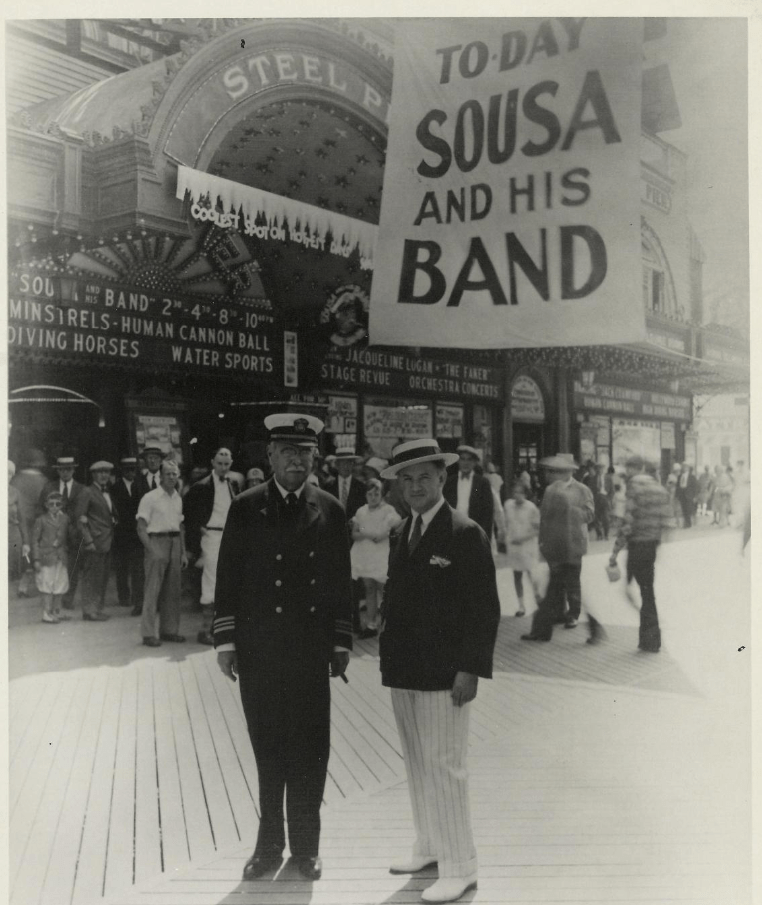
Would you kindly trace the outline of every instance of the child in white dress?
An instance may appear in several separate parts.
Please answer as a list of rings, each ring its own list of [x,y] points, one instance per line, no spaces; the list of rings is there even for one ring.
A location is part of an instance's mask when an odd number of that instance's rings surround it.
[[[507,566],[513,570],[515,588],[518,600],[518,609],[515,615],[520,617],[525,614],[523,587],[523,572],[531,573],[537,562],[539,553],[538,540],[540,517],[539,511],[535,504],[527,499],[527,489],[523,481],[519,480],[513,484],[513,497],[506,501],[504,508],[506,527]]]
[[[359,508],[351,522],[353,545],[351,549],[352,579],[362,578],[365,588],[366,624],[358,637],[363,640],[376,636],[378,611],[387,577],[390,532],[402,521],[395,508],[382,500],[382,483],[377,479],[371,479],[367,484],[366,497],[367,503]]]

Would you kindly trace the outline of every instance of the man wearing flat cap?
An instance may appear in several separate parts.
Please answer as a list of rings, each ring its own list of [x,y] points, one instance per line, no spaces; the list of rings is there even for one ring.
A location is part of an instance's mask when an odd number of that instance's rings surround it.
[[[113,466],[110,462],[100,460],[89,466],[93,482],[81,492],[74,506],[74,516],[82,541],[80,552],[81,571],[80,576],[80,591],[83,619],[87,621],[105,621],[110,617],[103,612],[110,567],[112,545],[117,513],[108,488]]]
[[[456,453],[443,453],[433,438],[405,442],[394,448],[392,462],[382,473],[383,478],[397,478],[413,514],[391,533],[388,577],[383,602],[380,638],[380,664],[383,684],[391,688],[391,698],[404,756],[416,838],[410,855],[391,866],[391,873],[416,873],[436,863],[439,879],[421,895],[425,902],[452,902],[477,885],[477,859],[470,819],[466,765],[470,703],[476,696],[479,677],[492,677],[492,657],[501,613],[490,541],[479,525],[449,504],[443,496],[447,466],[458,460]]]
[[[118,520],[114,534],[114,561],[119,606],[132,606],[132,615],[139,615],[142,611],[144,587],[144,556],[143,547],[137,534],[136,519],[138,507],[144,488],[137,476],[137,458],[130,456],[125,456],[120,459],[120,477],[116,480],[111,489],[112,498],[116,505]]]
[[[315,881],[322,875],[319,854],[320,816],[330,745],[330,700],[329,675],[344,675],[351,647],[351,570],[345,512],[335,498],[307,481],[323,422],[311,416],[291,413],[267,416],[264,423],[269,432],[268,456],[273,475],[267,482],[237,495],[230,506],[219,552],[213,630],[220,668],[231,680],[240,677],[241,697],[258,769],[260,822],[256,847],[244,869],[243,879],[256,879],[280,865],[285,845],[284,820],[284,792],[290,852],[302,876]]]
[[[573,629],[577,626],[581,610],[581,578],[582,558],[588,549],[588,524],[595,519],[595,507],[593,495],[589,488],[572,477],[577,466],[571,454],[560,453],[540,461],[546,473],[548,483],[541,502],[539,541],[540,552],[548,564],[550,573],[548,588],[534,615],[531,630],[521,640],[538,641],[551,641],[554,623],[563,619],[565,628]],[[594,637],[596,622],[591,619],[591,637]],[[565,614],[565,599],[569,604]]]
[[[81,537],[77,528],[76,521],[73,516],[75,505],[80,494],[85,489],[84,485],[74,479],[75,469],[79,466],[74,456],[59,456],[53,466],[57,473],[57,478],[48,482],[40,497],[40,506],[44,509],[44,503],[50,493],[57,492],[61,494],[63,503],[62,512],[68,516],[68,535],[67,539],[70,558],[69,590],[61,597],[61,605],[66,609],[73,609],[73,602],[80,574],[80,560],[77,555]]]
[[[485,476],[477,473],[475,469],[479,461],[478,451],[473,447],[463,444],[457,447],[458,460],[458,473],[448,477],[444,489],[444,497],[451,506],[480,525],[490,539],[493,530],[495,510],[491,484]]]

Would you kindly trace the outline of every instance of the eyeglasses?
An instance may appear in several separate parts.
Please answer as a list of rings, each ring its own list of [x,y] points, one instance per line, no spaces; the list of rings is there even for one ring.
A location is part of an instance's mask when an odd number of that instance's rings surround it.
[[[49,507],[58,508],[62,508],[64,504],[60,501],[48,501],[48,505]]]

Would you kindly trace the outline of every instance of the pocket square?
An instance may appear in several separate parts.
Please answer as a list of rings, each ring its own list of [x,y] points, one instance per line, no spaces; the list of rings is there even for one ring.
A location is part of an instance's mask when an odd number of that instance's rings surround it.
[[[441,568],[445,568],[451,564],[451,560],[439,556],[433,555],[430,560],[429,564],[438,566]]]

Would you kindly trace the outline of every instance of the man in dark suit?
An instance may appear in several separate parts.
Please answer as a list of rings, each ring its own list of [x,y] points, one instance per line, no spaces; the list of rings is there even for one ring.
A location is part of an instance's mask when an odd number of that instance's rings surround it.
[[[160,468],[165,454],[160,448],[151,446],[144,448],[142,456],[146,464],[147,469],[146,473],[139,476],[139,485],[141,488],[141,496],[151,490],[161,487],[161,475]]]
[[[495,510],[491,484],[485,476],[476,473],[475,468],[480,460],[476,449],[467,445],[462,445],[457,448],[458,458],[458,472],[448,477],[444,487],[444,497],[450,505],[481,526],[488,538],[492,538]]]
[[[260,809],[260,824],[256,847],[244,870],[244,880],[257,878],[280,864],[285,844],[283,803],[285,790],[290,852],[304,878],[315,880],[322,875],[319,855],[320,807],[325,784],[330,745],[330,704],[329,673],[344,676],[351,647],[351,571],[345,513],[334,497],[308,482],[322,421],[313,417],[294,413],[268,416],[264,425],[270,432],[268,455],[274,476],[264,484],[243,492],[232,501],[223,534],[218,562],[213,631],[220,669],[233,680],[240,676],[242,701],[258,769]]]
[[[347,522],[353,518],[359,508],[366,503],[366,493],[367,487],[363,481],[354,476],[353,472],[355,464],[361,461],[362,457],[355,454],[354,449],[342,448],[335,451],[334,467],[338,474],[336,483],[326,487],[326,490],[338,499],[346,513]]]
[[[211,631],[214,606],[217,566],[222,534],[232,500],[241,489],[236,481],[228,478],[233,459],[230,450],[220,447],[211,459],[212,469],[210,474],[192,484],[184,498],[183,506],[187,551],[196,558],[202,557],[203,566],[200,601],[202,612],[202,627],[197,636],[197,642],[211,646],[214,642]]]
[[[393,462],[381,475],[385,478],[397,477],[413,513],[393,534],[383,606],[383,626],[379,637],[382,683],[389,688],[405,760],[416,837],[411,856],[391,866],[392,873],[414,873],[437,862],[439,880],[421,894],[424,902],[452,902],[477,885],[477,861],[469,813],[466,759],[470,702],[476,697],[478,677],[491,678],[493,652],[500,616],[495,568],[488,537],[475,522],[451,507],[443,497],[447,466],[457,460],[457,454],[442,452],[433,438],[402,443],[393,450]]]
[[[79,578],[81,561],[78,555],[81,536],[77,528],[73,514],[77,498],[84,489],[84,485],[74,480],[74,474],[78,464],[74,457],[58,457],[53,467],[57,472],[57,478],[47,483],[40,497],[40,507],[44,509],[44,502],[50,492],[58,492],[62,494],[63,505],[62,509],[69,519],[69,524],[67,537],[69,557],[69,590],[62,596],[61,605],[66,609],[73,609],[73,602]]]
[[[132,615],[140,615],[142,611],[144,584],[144,550],[137,533],[136,516],[143,488],[137,477],[137,459],[133,457],[121,457],[120,462],[121,476],[111,487],[111,497],[116,506],[118,519],[114,532],[114,543],[113,547],[118,601],[120,606],[132,606]]]
[[[103,612],[108,581],[116,511],[109,490],[109,480],[114,467],[111,463],[102,460],[90,465],[93,482],[81,492],[74,507],[74,516],[83,541],[81,549],[81,570],[80,585],[83,617],[84,621],[105,621],[110,617]]]

